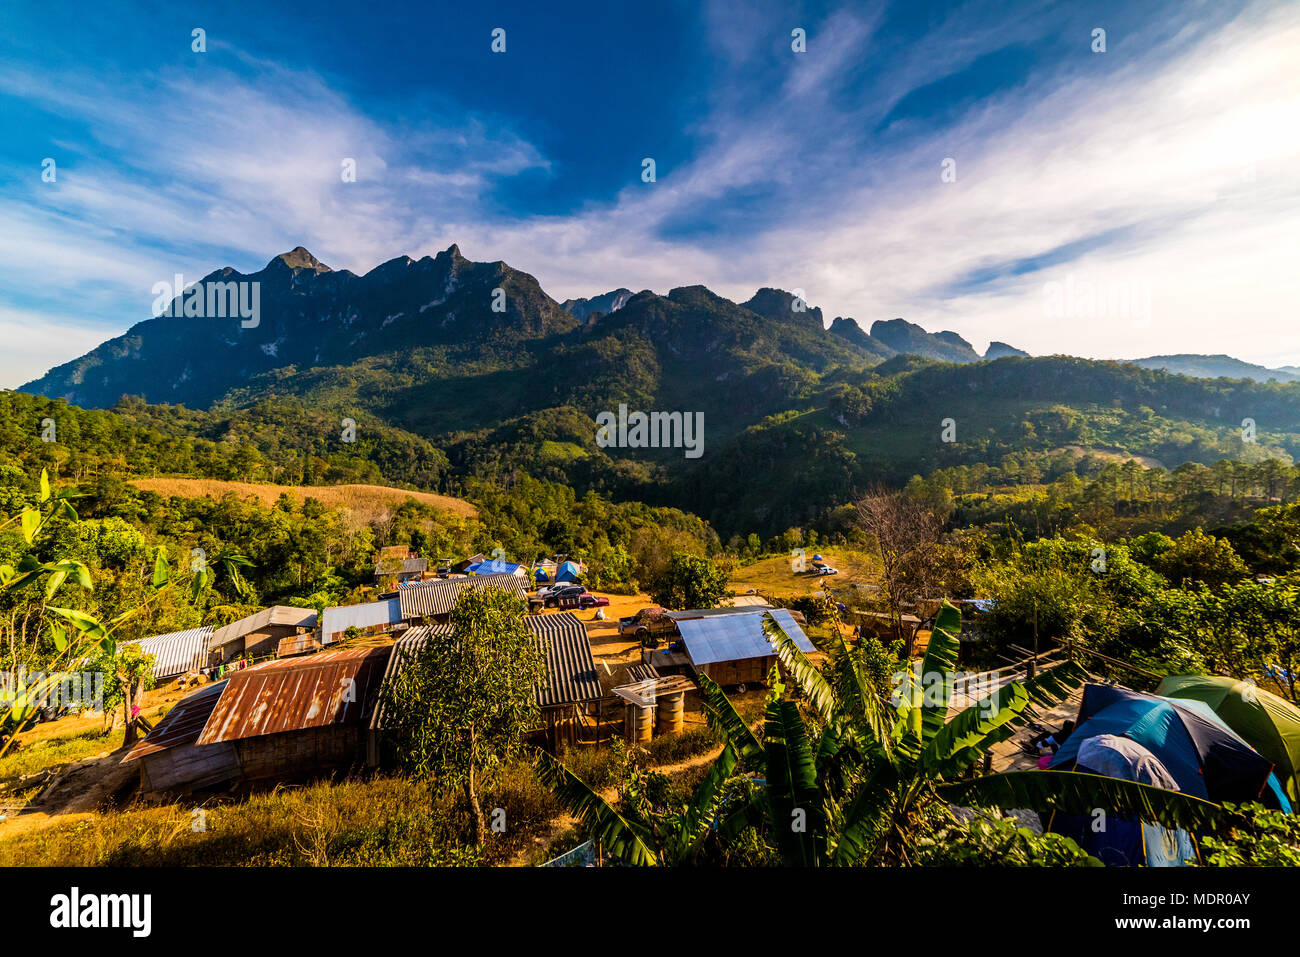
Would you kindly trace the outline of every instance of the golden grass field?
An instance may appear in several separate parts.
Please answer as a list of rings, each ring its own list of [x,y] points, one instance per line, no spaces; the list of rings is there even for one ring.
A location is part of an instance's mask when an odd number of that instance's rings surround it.
[[[131,484],[142,490],[168,497],[198,498],[207,496],[218,499],[231,492],[242,498],[254,498],[266,505],[273,505],[284,492],[300,501],[313,497],[327,507],[348,508],[359,520],[368,521],[412,498],[421,503],[463,517],[477,517],[477,509],[469,503],[453,497],[376,485],[290,486],[192,478],[151,478],[131,480]]]

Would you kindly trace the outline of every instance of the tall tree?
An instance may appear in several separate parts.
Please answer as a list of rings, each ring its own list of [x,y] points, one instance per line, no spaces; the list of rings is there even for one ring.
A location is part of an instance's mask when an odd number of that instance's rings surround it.
[[[474,842],[481,845],[486,827],[479,796],[485,779],[521,748],[524,733],[538,724],[539,712],[534,688],[546,678],[545,662],[539,643],[523,623],[524,606],[514,595],[498,589],[464,589],[451,613],[452,630],[437,630],[406,662],[393,681],[386,683],[380,706],[387,718],[385,732],[407,767],[442,790],[462,789],[471,809]]]

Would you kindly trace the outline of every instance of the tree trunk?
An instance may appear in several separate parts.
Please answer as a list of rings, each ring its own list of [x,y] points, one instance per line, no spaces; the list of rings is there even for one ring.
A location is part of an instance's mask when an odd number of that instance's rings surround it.
[[[473,819],[473,837],[475,846],[482,846],[485,829],[484,818],[477,791],[476,766],[476,732],[471,725],[470,734],[470,757],[468,774],[466,784],[467,794],[471,806]]]

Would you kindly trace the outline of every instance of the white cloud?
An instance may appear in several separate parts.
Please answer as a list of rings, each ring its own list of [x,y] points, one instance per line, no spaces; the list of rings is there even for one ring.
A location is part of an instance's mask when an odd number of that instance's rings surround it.
[[[1104,59],[992,97],[937,133],[866,137],[903,94],[1010,42],[1032,40],[1031,27],[950,19],[903,53],[878,47],[879,11],[840,12],[808,28],[809,53],[794,56],[785,81],[755,97],[746,76],[789,41],[755,28],[736,7],[718,4],[711,13],[718,58],[696,158],[645,185],[634,178],[616,197],[570,215],[504,220],[487,212],[483,197],[504,177],[552,168],[540,151],[499,123],[441,113],[419,128],[394,129],[368,117],[319,77],[244,59],[252,72],[161,75],[129,91],[81,76],[54,82],[0,66],[0,91],[86,122],[96,142],[70,150],[55,189],[25,171],[27,185],[0,201],[0,301],[41,326],[25,333],[28,360],[0,364],[0,381],[13,385],[86,350],[81,335],[107,322],[118,332],[147,315],[151,284],[179,270],[194,278],[226,262],[248,270],[300,243],[331,265],[361,272],[404,252],[418,257],[457,242],[469,258],[506,261],[535,275],[557,300],[622,286],[657,289],[700,282],[741,301],[763,284],[802,289],[828,316],[852,315],[863,324],[900,315],[933,329],[953,328],[980,347],[994,337],[1036,352],[1121,357],[1173,352],[1223,352],[1268,364],[1300,363],[1300,287],[1293,261],[1300,210],[1300,75],[1292,65],[1300,40],[1300,9],[1260,6],[1222,27],[1128,38]],[[1127,319],[1054,321],[1044,313],[1043,285],[1068,276],[1152,288],[1154,313],[1147,327]],[[749,192],[769,198],[753,226],[690,234],[671,227]],[[1105,234],[1109,240],[1055,265],[1011,271],[1007,265]],[[864,59],[891,56],[885,75],[853,88]],[[341,184],[338,165],[345,156],[357,159],[360,183]],[[941,184],[938,164],[946,156],[957,158],[958,182]],[[961,288],[958,280],[998,267],[1002,277]]]

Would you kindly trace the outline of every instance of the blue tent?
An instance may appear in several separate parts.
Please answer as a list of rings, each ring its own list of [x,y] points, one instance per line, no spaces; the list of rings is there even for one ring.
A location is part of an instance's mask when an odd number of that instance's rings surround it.
[[[574,562],[566,560],[558,566],[555,578],[555,582],[564,582],[575,581],[581,576],[581,570]]]
[[[541,567],[535,568],[535,577],[538,582],[546,582],[550,580],[545,569]]]
[[[1192,836],[1184,830],[1169,830],[1158,825],[1123,819],[1107,821],[1104,828],[1097,828],[1092,816],[1066,816],[1053,821],[1053,830],[1071,837],[1085,850],[1109,866],[1184,866],[1197,858]],[[1086,739],[1078,745],[1077,770],[1113,778],[1133,781],[1174,791],[1180,790],[1172,775],[1159,759],[1142,745],[1128,738],[1102,733]]]
[[[1182,792],[1218,803],[1259,801],[1273,808],[1291,809],[1272,770],[1272,764],[1226,726],[1204,703],[1181,699],[1170,699],[1113,686],[1090,684],[1085,687],[1076,726],[1048,765],[1055,770],[1069,770],[1075,766],[1082,743],[1099,735],[1115,735],[1135,741],[1151,753],[1170,774]]]

